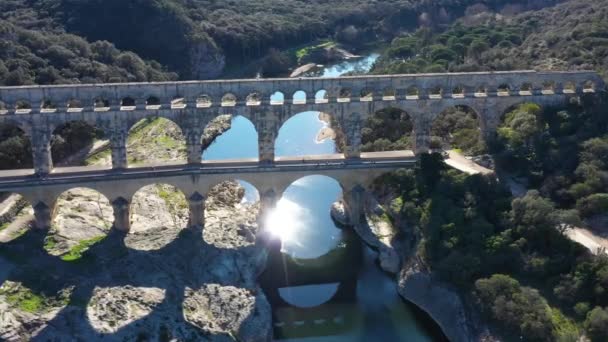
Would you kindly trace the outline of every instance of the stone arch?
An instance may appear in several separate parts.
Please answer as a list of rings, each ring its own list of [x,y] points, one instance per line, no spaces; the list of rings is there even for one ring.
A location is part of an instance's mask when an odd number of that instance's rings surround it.
[[[82,247],[87,248],[103,239],[110,231],[114,222],[114,210],[107,196],[97,190],[85,187],[75,187],[62,192],[55,201],[52,211],[52,219],[51,223],[52,229],[47,236],[45,246],[50,254],[59,255],[65,261],[75,261],[81,258],[83,252]]]
[[[585,93],[592,93],[596,92],[596,86],[597,86],[594,81],[590,80],[586,80],[582,85],[582,91]]]
[[[367,88],[363,88],[360,93],[360,101],[365,102],[373,101],[374,99],[374,93],[373,89],[366,87]]]
[[[189,216],[189,205],[185,193],[178,185],[159,182],[140,187],[133,195],[129,205],[130,211],[130,233],[125,239],[125,245],[136,250],[157,250],[167,245],[177,237],[180,231],[188,226]],[[148,242],[144,244],[139,235],[158,236],[152,245]]]
[[[160,98],[152,95],[152,96],[147,97],[146,102],[146,109],[150,109],[155,110],[160,109],[162,105]]]
[[[328,91],[324,89],[319,89],[315,94],[315,103],[319,103],[317,104],[324,103],[328,103],[329,101],[329,95]]]
[[[250,93],[246,98],[246,105],[249,106],[259,106],[261,103],[261,95],[257,92],[252,92],[254,93]]]
[[[256,126],[252,120],[244,115],[236,114],[238,115],[221,115],[216,117],[208,123],[204,129],[201,138],[203,160],[241,159],[244,158],[258,158],[259,154],[259,147],[258,132]],[[225,127],[229,127],[228,131]]]
[[[428,93],[429,99],[440,99],[443,97],[443,93],[444,91],[442,87],[438,85],[437,85],[429,88]]]
[[[274,144],[276,157],[296,157],[312,155],[337,153],[337,148],[340,140],[344,139],[344,135],[340,126],[337,122],[337,118],[331,113],[327,113],[311,111],[304,111],[300,112],[294,112],[291,116],[286,116],[278,129]]]
[[[187,104],[186,105],[186,100],[184,96],[179,94],[175,94],[177,95],[174,95],[171,101],[171,108],[174,109],[181,109],[186,108]]]
[[[134,110],[136,107],[136,102],[134,98],[129,96],[121,98],[120,109],[124,111],[127,110]]]
[[[554,81],[544,81],[542,84],[542,94],[545,95],[550,95],[555,94],[556,90],[556,82]]]
[[[486,148],[482,131],[481,117],[475,108],[465,105],[458,105],[456,106],[447,106],[434,118],[431,127],[431,138],[430,147],[433,149],[447,150],[452,149],[460,149],[464,154],[471,155],[478,155],[485,152]]]
[[[349,88],[341,88],[338,93],[338,96],[337,101],[340,102],[350,102],[351,100],[352,94],[352,90]]]
[[[404,150],[412,149],[414,144],[415,129],[416,119],[412,114],[400,108],[392,106],[386,106],[386,107],[375,111],[369,118],[363,122],[361,130],[361,152],[368,152]]]
[[[7,103],[0,99],[0,115],[7,114],[9,110]]]
[[[281,238],[284,251],[300,259],[306,259],[317,258],[330,252],[341,240],[342,234],[330,217],[330,211],[331,205],[343,197],[344,188],[339,179],[320,173],[292,179],[276,202],[276,208],[266,215],[264,225],[265,230],[273,236]],[[319,191],[324,191],[324,196],[314,196]]]
[[[94,122],[90,122],[83,120],[71,120],[60,124],[53,128],[51,138],[51,157],[55,166],[76,166],[85,164],[88,153],[93,151],[95,142],[105,140],[107,137],[103,129],[97,126]],[[111,155],[109,162],[111,165]]]
[[[420,98],[420,91],[418,87],[414,86],[409,86],[411,87],[406,88],[406,94],[405,98],[408,100],[416,100]]]
[[[213,104],[212,98],[210,95],[204,94],[202,94],[198,96],[196,100],[197,107],[202,108],[208,108],[212,106]]]
[[[15,114],[27,114],[31,113],[32,109],[33,109],[31,104],[28,100],[22,99],[16,101],[14,106],[15,110]]]
[[[273,105],[282,105],[284,104],[285,98],[283,92],[279,91],[274,91],[270,96],[270,104]]]
[[[567,81],[562,85],[563,93],[568,94],[572,94],[576,93],[576,87],[575,83],[571,81]]]
[[[45,98],[41,103],[41,111],[48,112],[53,112],[57,111],[58,107],[56,103],[51,99],[49,98]]]
[[[181,125],[172,118],[168,117],[146,114],[143,118],[129,125],[126,150],[127,159],[129,166],[137,165],[164,164],[181,164],[187,162],[187,152],[184,130]]]
[[[84,106],[81,100],[77,98],[72,98],[68,100],[66,104],[68,112],[80,112],[84,110]]]
[[[255,236],[259,206],[255,205],[260,199],[260,192],[254,185],[244,180],[236,178],[221,181],[210,186],[208,191],[205,195],[204,216],[205,228],[203,231],[203,239],[206,243],[221,248],[227,247],[222,239],[226,234],[234,236],[245,244],[250,244],[255,243]],[[241,221],[231,225],[225,222],[239,217]],[[234,212],[229,216],[232,218],[226,218],[226,213]],[[234,231],[224,231],[228,229],[234,229]],[[219,230],[223,234],[218,234]]]
[[[307,100],[307,95],[305,91],[301,90],[298,90],[294,92],[292,98],[292,103],[295,104],[306,104]]]
[[[0,126],[0,148],[6,153],[0,154],[0,169],[29,169],[33,167],[32,152],[32,146],[31,135],[26,127],[20,122],[16,120],[6,119],[1,121]],[[20,147],[17,150],[4,147],[9,145]]]
[[[387,101],[391,101],[396,100],[397,93],[394,87],[387,87],[383,89],[382,94],[382,100]]]
[[[474,92],[474,96],[477,97],[487,97],[488,93],[488,90],[486,85],[484,84],[485,85],[480,85],[475,88]]]
[[[503,84],[498,85],[497,90],[497,96],[510,96],[511,86],[505,83],[501,83]]]
[[[455,98],[463,98],[465,97],[467,92],[467,88],[463,85],[456,85],[452,90],[452,97]]]
[[[107,98],[103,97],[95,97],[97,98],[93,99],[93,106],[95,111],[106,111],[110,109],[110,102]]]
[[[231,93],[227,93],[221,97],[221,106],[224,107],[232,107],[236,106],[237,100],[237,96]]]
[[[519,91],[519,95],[524,96],[529,96],[533,95],[534,88],[532,84],[533,83],[526,82],[521,85]]]

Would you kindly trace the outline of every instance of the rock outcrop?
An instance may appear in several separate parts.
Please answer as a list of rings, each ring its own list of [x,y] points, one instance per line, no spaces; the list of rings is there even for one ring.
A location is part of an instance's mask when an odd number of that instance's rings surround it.
[[[220,49],[211,42],[204,41],[193,45],[192,45],[189,52],[190,58],[190,65],[191,77],[195,79],[215,79],[221,75],[226,65],[226,59]]]
[[[464,304],[459,294],[448,286],[434,279],[433,275],[423,270],[420,266],[418,262],[414,259],[400,271],[398,278],[398,291],[401,296],[407,300],[413,303],[427,313],[441,328],[445,336],[452,342],[472,342],[477,341],[477,334],[471,326],[471,319],[468,315]]]

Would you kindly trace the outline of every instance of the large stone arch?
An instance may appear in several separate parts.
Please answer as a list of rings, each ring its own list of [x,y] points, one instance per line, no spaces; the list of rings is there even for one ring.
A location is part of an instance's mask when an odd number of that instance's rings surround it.
[[[236,159],[249,158],[259,158],[259,126],[256,125],[255,112],[247,110],[235,110],[228,113],[215,115],[212,119],[207,122],[203,129],[200,140],[202,147],[202,154],[205,160]],[[210,158],[204,154],[215,143],[221,142],[223,140],[222,136],[230,130],[237,127],[234,126],[235,124],[240,126],[243,131],[240,132],[243,139],[248,139],[245,143],[249,143],[251,138],[255,151],[251,157],[242,155],[243,150],[240,150],[236,142],[230,142],[234,145],[230,147],[235,150],[229,152],[228,158],[217,158],[217,156]],[[220,117],[223,116],[230,116],[230,127],[227,131],[222,127]],[[234,157],[230,157],[231,152]]]
[[[59,166],[61,161],[66,161],[67,165],[74,166],[79,165],[85,160],[69,160],[77,155],[84,149],[88,147],[92,149],[96,139],[105,140],[111,138],[107,128],[102,125],[99,125],[99,121],[92,120],[88,120],[84,118],[68,118],[68,120],[57,122],[50,126],[51,132],[51,158],[54,166]]]
[[[2,166],[6,166],[5,169],[11,169],[24,168],[22,167],[7,167],[10,166],[15,166],[16,159],[18,159],[18,165],[28,166],[27,168],[33,167],[33,156],[32,152],[33,144],[30,128],[29,126],[23,124],[18,120],[7,119],[0,122],[0,144],[4,143],[8,143],[10,138],[17,138],[23,141],[23,151],[13,151],[15,152],[11,160],[4,160]],[[11,156],[5,155],[8,159]]]
[[[431,149],[451,149],[453,143],[458,143],[463,146],[456,146],[463,150],[464,153],[472,153],[477,154],[485,150],[484,135],[482,129],[482,119],[480,113],[472,106],[465,104],[455,104],[452,106],[446,106],[440,111],[431,124]],[[447,127],[441,123],[445,120],[449,120]],[[456,129],[461,131],[454,131]]]
[[[411,138],[409,145],[409,149],[415,149],[415,137],[424,115],[413,107],[402,106],[393,104],[387,101],[378,106],[374,106],[370,111],[368,116],[362,117],[361,126],[361,138],[362,152],[387,151],[394,150],[391,148],[379,146],[374,146],[379,139],[384,139],[395,142],[401,138],[403,134],[397,134],[400,132],[394,132],[394,136],[389,135],[391,132],[381,132],[378,134],[377,127],[373,127],[374,121],[379,119],[383,121],[381,126],[387,129],[395,129],[398,131],[403,128],[405,134],[409,133]],[[391,122],[385,122],[387,118]],[[394,126],[402,124],[404,126]]]
[[[140,164],[141,165],[156,164],[160,163],[164,164],[169,163],[165,160],[171,160],[171,164],[185,164],[188,159],[188,144],[187,140],[190,130],[184,128],[184,124],[179,117],[162,115],[145,115],[144,117],[128,127],[124,143],[125,144],[127,161],[129,166]],[[155,134],[165,134],[164,140],[155,136],[153,142],[158,145],[156,149],[148,152],[141,150],[136,150],[136,146],[128,141],[137,137],[140,132],[150,131],[155,129],[159,132],[148,132]],[[198,139],[198,133],[193,136]],[[141,134],[139,138],[145,138]]]
[[[125,239],[125,245],[131,248],[139,250],[156,250],[165,246],[177,237],[180,231],[189,227],[190,209],[187,194],[178,187],[170,183],[173,182],[160,179],[159,181],[139,188],[133,195],[129,204],[129,213],[130,229],[129,234]],[[154,236],[153,242],[138,238],[142,233],[145,236]]]

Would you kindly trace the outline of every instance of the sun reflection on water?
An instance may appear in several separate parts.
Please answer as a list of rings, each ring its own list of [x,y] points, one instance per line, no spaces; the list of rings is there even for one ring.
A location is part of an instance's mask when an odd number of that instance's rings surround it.
[[[296,203],[287,199],[283,198],[278,201],[275,209],[271,211],[267,219],[266,225],[268,230],[274,237],[279,238],[282,242],[282,252],[285,252],[284,247],[286,245],[299,245],[298,236],[304,232],[306,219],[308,210],[302,207]]]

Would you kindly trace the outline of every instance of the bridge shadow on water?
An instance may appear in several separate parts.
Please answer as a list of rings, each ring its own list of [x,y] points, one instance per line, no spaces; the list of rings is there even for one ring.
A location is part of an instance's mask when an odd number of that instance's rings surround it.
[[[128,248],[124,242],[124,234],[112,232],[105,239],[91,247],[77,262],[64,261],[60,257],[50,255],[44,250],[45,232],[30,230],[20,237],[8,243],[0,244],[0,256],[12,261],[16,266],[5,279],[0,279],[0,285],[8,280],[21,283],[36,294],[48,297],[54,296],[63,289],[72,289],[68,303],[49,322],[38,322],[41,329],[29,329],[37,332],[34,341],[61,340],[121,340],[127,336],[136,336],[139,341],[149,341],[154,335],[170,340],[177,330],[182,337],[195,340],[205,339],[210,333],[186,320],[183,311],[186,290],[196,290],[208,285],[232,286],[248,290],[253,297],[258,293],[257,280],[253,271],[255,261],[262,250],[260,246],[252,245],[234,249],[222,249],[204,242],[201,232],[183,229],[174,240],[159,250],[141,251]],[[96,288],[126,287],[159,288],[164,291],[164,298],[146,315],[130,322],[119,322],[122,326],[110,332],[103,332],[93,327],[87,314],[87,307],[92,301]],[[261,303],[256,299],[255,308],[248,317],[243,317],[243,325],[258,316]],[[150,326],[155,327],[159,331],[150,333]],[[227,339],[232,339],[229,333],[223,334]]]

